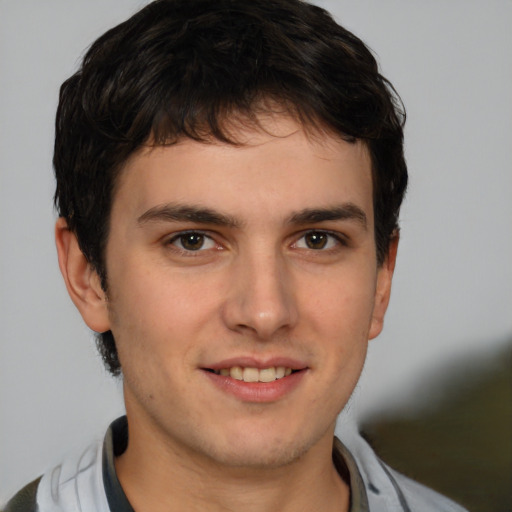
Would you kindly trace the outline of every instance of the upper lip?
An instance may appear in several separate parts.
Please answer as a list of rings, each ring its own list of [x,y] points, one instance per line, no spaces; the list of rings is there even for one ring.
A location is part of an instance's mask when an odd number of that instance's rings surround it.
[[[227,368],[231,368],[237,366],[244,368],[253,368],[262,369],[274,367],[281,367],[290,368],[293,370],[299,370],[307,368],[307,364],[297,359],[286,357],[257,358],[250,356],[243,356],[239,357],[232,357],[210,364],[204,366],[204,368],[215,370],[219,370]]]

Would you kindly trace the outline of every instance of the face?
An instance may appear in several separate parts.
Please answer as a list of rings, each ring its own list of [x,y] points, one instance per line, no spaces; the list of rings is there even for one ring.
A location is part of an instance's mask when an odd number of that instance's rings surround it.
[[[293,122],[285,117],[267,121],[271,133],[244,132],[244,146],[236,147],[220,143],[204,144],[188,140],[169,147],[144,148],[130,159],[122,173],[114,198],[106,257],[109,294],[103,320],[89,323],[113,330],[123,370],[127,414],[135,432],[149,432],[176,451],[186,451],[229,466],[260,466],[285,464],[316,446],[323,439],[332,439],[336,417],[347,402],[361,373],[369,339],[378,335],[387,303],[391,274],[387,265],[376,266],[370,159],[363,144],[346,142],[330,136],[310,138]]]

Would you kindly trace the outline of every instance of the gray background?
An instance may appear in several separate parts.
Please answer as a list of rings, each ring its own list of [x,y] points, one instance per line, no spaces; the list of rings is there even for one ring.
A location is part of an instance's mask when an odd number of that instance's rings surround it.
[[[512,336],[512,148],[512,43],[510,34],[511,0],[470,1],[464,0],[417,2],[406,0],[323,1],[316,2],[332,11],[341,23],[363,38],[376,52],[384,73],[399,90],[409,112],[405,143],[412,184],[402,214],[402,238],[391,305],[383,335],[372,343],[365,371],[349,413],[351,420],[396,408],[409,414],[423,405],[436,386],[434,375],[448,372],[462,359],[472,356],[484,359]],[[59,274],[53,240],[53,181],[51,165],[54,115],[59,84],[73,72],[83,51],[96,37],[146,3],[139,0],[0,0],[0,336],[0,503],[23,484],[93,438],[100,438],[108,422],[123,411],[120,385],[108,377],[96,355],[91,336],[69,300]]]

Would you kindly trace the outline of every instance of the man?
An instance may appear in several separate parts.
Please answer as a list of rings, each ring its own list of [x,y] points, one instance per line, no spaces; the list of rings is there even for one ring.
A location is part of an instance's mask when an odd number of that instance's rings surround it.
[[[70,295],[87,325],[98,334],[98,347],[111,374],[122,375],[127,416],[114,421],[101,446],[93,446],[26,487],[7,505],[6,511],[180,511],[184,510],[321,511],[462,510],[457,505],[386,467],[358,436],[347,436],[345,444],[333,438],[336,419],[354,390],[364,363],[368,341],[380,333],[389,299],[398,242],[398,213],[408,179],[403,153],[403,112],[390,84],[379,73],[375,60],[361,41],[338,25],[322,9],[297,0],[157,0],[96,41],[86,55],[79,71],[63,84],[57,116],[54,164],[57,179],[56,204],[60,216],[55,229],[60,267]]]

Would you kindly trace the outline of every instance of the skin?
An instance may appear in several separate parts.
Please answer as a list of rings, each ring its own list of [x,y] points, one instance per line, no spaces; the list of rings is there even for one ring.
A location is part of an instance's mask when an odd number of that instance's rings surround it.
[[[62,218],[57,222],[56,237],[61,269],[71,296],[88,326],[99,333],[111,329],[116,340],[124,376],[124,393],[130,432],[128,449],[116,461],[117,474],[135,510],[246,510],[251,511],[348,510],[349,487],[337,474],[330,459],[336,418],[347,402],[361,373],[369,341],[380,333],[389,298],[398,240],[393,240],[387,260],[378,267],[375,248],[370,157],[363,143],[349,143],[331,135],[309,136],[292,120],[282,116],[262,120],[265,131],[245,129],[239,136],[244,145],[237,147],[215,142],[207,144],[186,140],[170,147],[144,147],[127,161],[114,197],[106,256],[108,295],[101,289],[97,275],[86,261]],[[207,369],[232,358],[247,358],[262,366],[278,357],[293,360],[300,371],[293,385],[260,401],[255,394],[229,393]],[[192,218],[182,219],[185,210]]]

